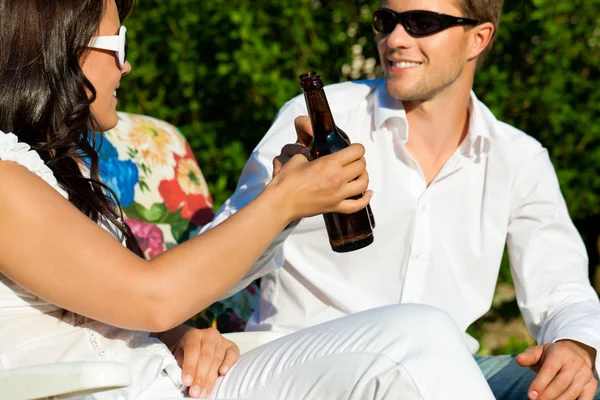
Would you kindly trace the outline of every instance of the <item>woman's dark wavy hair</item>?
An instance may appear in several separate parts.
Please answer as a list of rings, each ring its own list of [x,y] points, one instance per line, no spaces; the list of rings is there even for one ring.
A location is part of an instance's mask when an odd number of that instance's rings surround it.
[[[13,133],[36,150],[53,172],[60,185],[68,193],[70,202],[94,221],[108,220],[121,232],[129,249],[143,257],[143,253],[129,227],[124,223],[116,195],[100,180],[98,155],[95,149],[94,132],[99,129],[89,106],[96,97],[96,91],[81,69],[80,62],[88,50],[87,45],[98,29],[106,8],[106,2],[101,0],[0,0],[0,130]],[[116,0],[121,22],[133,7],[134,0]],[[82,174],[80,166],[84,159],[90,169],[89,178]]]

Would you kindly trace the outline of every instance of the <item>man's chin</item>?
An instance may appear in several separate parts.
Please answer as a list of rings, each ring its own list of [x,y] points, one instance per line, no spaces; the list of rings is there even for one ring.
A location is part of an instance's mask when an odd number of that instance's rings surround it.
[[[395,86],[391,85],[387,85],[387,91],[390,96],[395,99],[401,101],[415,101],[419,100],[419,95],[405,88],[399,88]]]
[[[433,96],[431,92],[423,89],[414,84],[409,86],[405,85],[401,85],[397,82],[388,79],[386,82],[386,88],[389,96],[397,100],[404,102],[423,102],[428,100],[432,98]]]

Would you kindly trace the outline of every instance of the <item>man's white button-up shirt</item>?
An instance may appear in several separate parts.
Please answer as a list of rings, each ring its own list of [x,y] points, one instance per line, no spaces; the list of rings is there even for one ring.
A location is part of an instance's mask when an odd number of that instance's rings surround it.
[[[428,187],[422,171],[405,147],[411,133],[402,103],[389,97],[383,79],[339,84],[325,87],[336,124],[346,132],[353,142],[364,144],[373,198],[371,204],[376,222],[373,244],[361,250],[343,254],[334,253],[330,248],[322,216],[304,219],[294,229],[284,233],[252,269],[237,290],[262,274],[260,307],[253,316],[248,329],[292,331],[366,309],[397,303],[421,303],[437,307],[449,313],[462,331],[490,309],[504,249],[507,244],[519,305],[529,329],[541,344],[571,338],[600,349],[600,303],[588,279],[588,262],[584,245],[570,218],[548,153],[535,139],[500,121],[473,94],[470,107],[471,119],[468,135]],[[303,96],[298,96],[284,106],[269,131],[253,152],[243,172],[236,192],[221,209],[213,224],[218,224],[253,199],[271,179],[273,159],[285,144],[296,142],[293,118],[307,113]],[[475,341],[466,335],[473,352],[477,347]]]

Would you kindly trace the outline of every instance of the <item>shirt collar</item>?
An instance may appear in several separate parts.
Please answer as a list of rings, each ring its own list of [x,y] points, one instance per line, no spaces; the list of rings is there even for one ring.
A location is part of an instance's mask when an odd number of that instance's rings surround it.
[[[474,157],[478,159],[488,154],[490,147],[490,135],[489,126],[486,122],[484,109],[474,93],[471,90],[471,97],[469,106],[470,118],[469,128],[467,136],[461,145],[461,150],[465,156],[472,158]]]
[[[374,117],[375,129],[379,130],[387,120],[394,118],[399,118],[406,121],[406,113],[402,101],[392,98],[388,93],[386,87],[385,80],[382,80],[381,84],[376,88],[374,104],[375,108]]]
[[[385,125],[390,129],[394,130],[401,140],[408,141],[408,123],[405,110],[402,101],[393,98],[388,94],[384,79],[375,91],[374,106],[374,115],[375,133]],[[471,90],[469,109],[470,115],[469,132],[460,147],[463,154],[468,157],[481,157],[489,152],[489,138],[490,134],[488,125],[485,120],[485,114],[480,103],[475,94]]]

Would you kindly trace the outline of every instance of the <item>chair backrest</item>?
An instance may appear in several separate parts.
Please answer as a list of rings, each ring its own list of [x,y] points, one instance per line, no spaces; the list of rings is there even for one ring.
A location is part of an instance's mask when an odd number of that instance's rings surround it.
[[[188,239],[203,225],[209,222],[214,215],[212,210],[213,202],[206,182],[188,143],[181,133],[171,124],[146,116],[119,113],[119,123],[113,130],[106,132],[99,151],[101,175],[103,179],[116,193],[123,208],[126,219],[148,257],[154,257],[164,250]]]
[[[103,138],[97,137],[101,176],[106,184],[114,190],[124,211],[125,221],[131,228],[148,258],[155,257],[163,251],[187,240],[197,234],[203,225],[211,221],[214,215],[212,197],[201,170],[186,139],[173,125],[149,116],[119,113],[119,124],[112,130],[104,133]],[[222,332],[243,331],[247,320],[258,303],[258,286],[254,284],[247,289],[228,299],[213,305],[192,320],[197,327],[215,326]],[[198,290],[202,290],[202,286],[211,282],[199,282]]]

